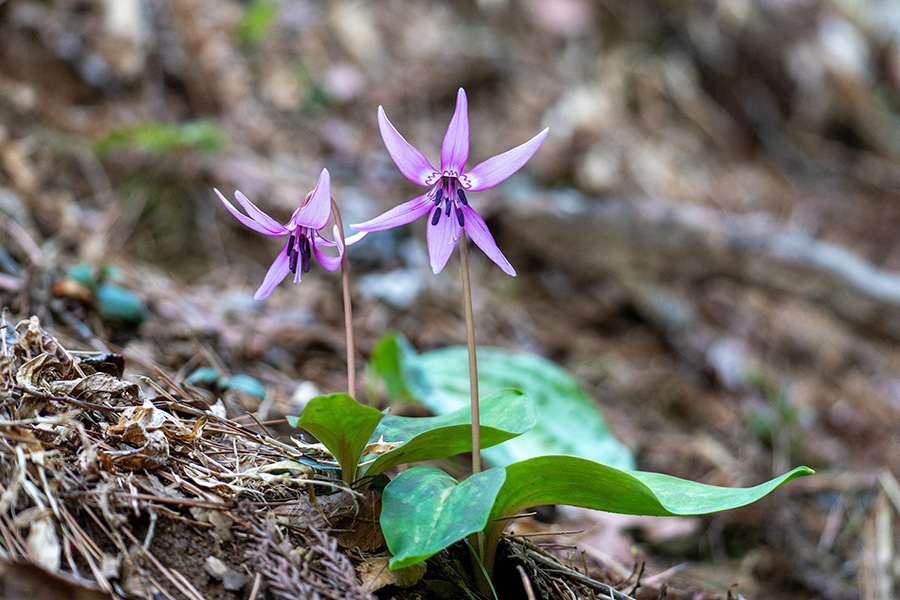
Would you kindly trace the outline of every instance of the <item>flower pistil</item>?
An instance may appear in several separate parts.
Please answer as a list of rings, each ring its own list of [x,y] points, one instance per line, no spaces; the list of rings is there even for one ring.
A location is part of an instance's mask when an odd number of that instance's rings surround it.
[[[431,218],[431,225],[436,226],[443,212],[449,219],[451,212],[455,212],[458,223],[460,227],[464,227],[465,223],[464,215],[461,206],[467,206],[468,202],[465,193],[461,184],[456,176],[447,175],[443,175],[438,183],[432,191],[432,195],[434,206]]]

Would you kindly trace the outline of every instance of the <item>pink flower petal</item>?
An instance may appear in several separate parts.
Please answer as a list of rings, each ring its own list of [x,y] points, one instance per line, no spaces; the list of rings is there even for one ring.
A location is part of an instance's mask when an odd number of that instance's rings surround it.
[[[429,186],[433,184],[439,174],[419,150],[409,144],[390,122],[381,106],[378,107],[378,121],[381,134],[386,147],[391,157],[402,173],[411,181],[423,186]]]
[[[481,191],[493,187],[506,179],[522,167],[533,155],[541,145],[550,129],[546,128],[530,140],[510,150],[489,159],[477,165],[459,178],[467,191]]]
[[[316,258],[323,268],[330,271],[335,271],[340,268],[341,259],[341,255],[336,256],[332,256],[325,253],[315,244],[313,244],[313,251]],[[340,247],[340,243],[338,241],[338,247]]]
[[[469,152],[469,125],[467,107],[467,96],[461,87],[458,92],[456,108],[447,130],[442,144],[441,159],[441,172],[457,175],[461,174],[467,160]]]
[[[385,230],[412,222],[428,212],[433,203],[427,193],[412,200],[408,201],[389,210],[381,215],[363,223],[351,225],[354,230],[368,232]]]
[[[431,265],[434,273],[439,273],[445,266],[461,234],[462,230],[455,215],[442,215],[436,225],[431,224],[434,211],[442,210],[436,206],[429,217],[426,235]]]
[[[274,261],[267,272],[263,282],[254,295],[254,299],[261,300],[269,296],[276,286],[290,273],[289,258],[286,253],[287,243]]]
[[[363,232],[359,232],[355,234],[345,238],[346,245],[348,246],[353,245],[359,242],[368,235],[369,232],[365,231]]]
[[[479,248],[506,273],[512,276],[516,276],[516,272],[508,261],[499,249],[485,223],[478,213],[469,206],[462,206],[464,217],[466,231]]]
[[[308,202],[296,211],[289,222],[289,227],[295,229],[299,226],[305,226],[317,230],[322,229],[327,223],[331,214],[331,200],[330,175],[327,169],[323,169],[316,186]]]
[[[216,189],[213,190],[231,214],[243,224],[257,232],[272,236],[281,236],[286,235],[290,232],[281,225],[276,223],[278,229],[271,229],[263,225],[263,224],[248,217],[242,213]]]
[[[252,219],[256,221],[268,229],[274,231],[278,231],[284,228],[283,226],[261,210],[253,203],[241,192],[238,189],[235,193],[236,200]]]

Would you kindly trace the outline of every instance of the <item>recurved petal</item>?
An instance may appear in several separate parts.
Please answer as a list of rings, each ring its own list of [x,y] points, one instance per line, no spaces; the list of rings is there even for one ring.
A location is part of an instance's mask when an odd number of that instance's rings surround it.
[[[322,251],[318,244],[323,238],[320,236],[315,236],[312,244],[314,255],[323,268],[330,271],[335,271],[340,268],[341,258],[343,251],[343,247],[340,240],[336,226],[334,228],[335,240],[338,250],[338,256],[331,256]]]
[[[236,200],[252,219],[259,223],[269,230],[276,231],[284,229],[284,227],[260,209],[241,192],[238,189],[235,193]]]
[[[460,88],[458,92],[456,108],[442,143],[441,160],[441,172],[461,174],[467,160],[469,152],[469,126],[467,104],[467,98],[464,90]]]
[[[350,236],[345,238],[346,245],[348,246],[353,245],[359,242],[368,235],[369,232],[365,231],[362,232],[358,232]]]
[[[385,230],[412,222],[428,212],[429,207],[434,205],[427,193],[423,195],[395,207],[387,211],[381,215],[363,223],[351,225],[354,230],[367,232]]]
[[[254,295],[254,299],[261,300],[269,296],[276,286],[290,273],[289,258],[286,253],[287,244],[285,246],[272,264],[267,272],[263,282]]]
[[[432,225],[433,214],[429,216],[426,236],[430,259],[430,263],[435,274],[439,273],[445,266],[461,234],[462,230],[454,214],[441,216],[436,225]],[[438,206],[433,210],[441,210]]]
[[[339,230],[335,224],[333,228],[334,241],[328,239],[323,236],[319,236],[317,239],[319,244],[331,247],[339,244],[335,243],[340,241],[339,234],[340,236]],[[348,236],[345,235],[345,242],[346,246],[350,246],[359,242],[367,236],[369,232],[365,231],[363,232],[356,232],[355,234]]]
[[[473,191],[480,191],[493,187],[508,178],[523,166],[533,155],[541,145],[550,129],[546,127],[543,131],[528,141],[510,150],[489,159],[477,165],[460,178],[466,190]]]
[[[290,225],[294,229],[299,226],[305,226],[317,230],[322,229],[328,222],[331,212],[330,174],[327,169],[323,169],[316,186],[311,195],[309,201],[298,209],[291,218]]]
[[[396,129],[387,118],[383,108],[379,105],[378,112],[378,121],[381,134],[386,147],[391,157],[402,173],[410,180],[422,186],[428,186],[434,183],[435,178],[439,175],[422,153],[410,144]]]
[[[465,222],[465,230],[480,249],[507,274],[512,276],[516,276],[516,272],[504,255],[499,249],[485,223],[478,213],[469,206],[462,206]]]
[[[290,232],[283,226],[276,223],[277,229],[267,227],[263,224],[248,217],[242,213],[215,188],[214,191],[220,200],[232,215],[245,225],[257,232],[272,236],[281,236],[286,235]]]

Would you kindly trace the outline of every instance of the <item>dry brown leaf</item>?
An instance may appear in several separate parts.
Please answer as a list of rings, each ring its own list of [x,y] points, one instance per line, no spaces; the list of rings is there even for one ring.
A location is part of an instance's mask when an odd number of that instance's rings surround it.
[[[137,401],[139,389],[136,384],[124,381],[107,373],[95,373],[87,376],[69,380],[54,381],[49,384],[49,388],[52,393],[59,395],[68,395],[80,400],[96,403],[109,403],[112,398],[124,398],[130,402]]]
[[[48,353],[43,353],[28,361],[19,368],[16,374],[16,380],[17,384],[27,389],[39,389],[58,377],[61,364],[57,357]]]
[[[388,452],[401,445],[406,442],[384,442],[379,440],[378,442],[368,444],[363,451],[363,455],[375,454],[380,455]]]
[[[164,426],[170,421],[178,422],[170,415],[154,407],[151,402],[145,401],[143,406],[129,409],[121,413],[118,424],[107,427],[106,436],[114,443],[122,442],[137,446],[133,449],[110,451],[99,451],[104,467],[108,470],[114,465],[123,470],[153,469],[165,465],[169,458],[169,444]]]
[[[394,585],[405,588],[409,587],[419,582],[426,573],[426,567],[424,563],[420,563],[401,569],[393,570],[389,569],[389,557],[372,557],[365,560],[356,567],[364,590],[371,593],[389,585]]]
[[[56,532],[56,528],[51,517],[47,516],[31,523],[27,540],[28,548],[38,564],[52,573],[59,569],[61,562],[61,545]]]
[[[339,493],[318,498],[318,502],[332,527],[332,535],[342,547],[350,549],[357,549],[361,551],[374,551],[384,546],[385,542],[379,522],[381,507],[381,495],[371,491],[366,491],[359,495]]]
[[[143,439],[144,443],[139,448],[126,450],[112,451],[97,450],[104,470],[111,471],[113,466],[123,470],[139,470],[143,469],[152,470],[166,465],[169,460],[169,446],[164,434],[159,431],[147,433]]]

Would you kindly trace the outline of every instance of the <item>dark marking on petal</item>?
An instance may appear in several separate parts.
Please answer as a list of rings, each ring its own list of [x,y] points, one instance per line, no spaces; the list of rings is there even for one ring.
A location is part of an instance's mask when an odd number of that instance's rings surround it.
[[[435,226],[438,222],[443,211],[439,208],[435,208],[437,209],[434,209],[432,218],[431,223],[432,226]]]
[[[456,214],[458,222],[461,227],[464,227],[464,217],[463,212],[461,208],[457,206],[456,209]]]
[[[458,190],[457,188],[457,194],[460,202],[464,205],[468,205],[468,202],[465,194],[463,189],[459,188]]]

